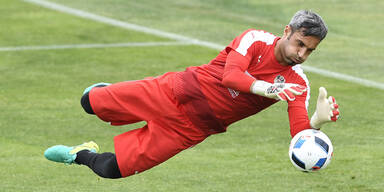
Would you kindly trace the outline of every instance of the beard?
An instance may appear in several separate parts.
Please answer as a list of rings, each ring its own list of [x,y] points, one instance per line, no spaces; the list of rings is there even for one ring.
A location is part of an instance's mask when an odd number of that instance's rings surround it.
[[[288,65],[291,66],[296,66],[294,65],[298,64],[292,61],[288,62]]]
[[[287,57],[286,61],[289,66],[294,66],[298,64],[299,63],[297,63],[292,60],[288,58]]]
[[[304,62],[300,59],[298,59],[294,58],[296,59],[287,58],[287,61],[288,65],[292,66],[296,66],[295,65],[303,63]]]

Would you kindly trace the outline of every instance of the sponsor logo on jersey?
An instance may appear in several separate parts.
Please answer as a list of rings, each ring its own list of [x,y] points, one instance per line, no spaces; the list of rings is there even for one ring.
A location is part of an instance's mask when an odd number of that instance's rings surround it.
[[[257,64],[258,62],[259,64],[262,56],[260,55],[258,58]]]
[[[240,93],[239,91],[234,90],[230,88],[228,88],[229,93],[230,93],[233,98],[237,97]]]

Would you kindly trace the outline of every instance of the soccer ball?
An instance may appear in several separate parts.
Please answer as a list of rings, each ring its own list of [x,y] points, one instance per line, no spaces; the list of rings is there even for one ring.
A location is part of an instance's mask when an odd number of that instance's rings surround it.
[[[306,129],[296,134],[291,141],[289,149],[289,157],[293,165],[298,169],[302,171],[308,172],[317,171],[326,167],[330,163],[333,153],[333,147],[331,142],[329,138],[322,132],[318,130],[312,129]]]

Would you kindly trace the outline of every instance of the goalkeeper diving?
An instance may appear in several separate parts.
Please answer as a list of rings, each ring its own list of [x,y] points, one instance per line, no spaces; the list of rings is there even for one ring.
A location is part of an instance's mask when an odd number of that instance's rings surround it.
[[[182,151],[202,142],[209,136],[227,131],[228,126],[237,121],[258,113],[263,110],[280,101],[286,102],[291,137],[305,129],[320,129],[325,123],[338,120],[339,110],[334,97],[328,97],[325,87],[320,87],[315,112],[309,119],[308,110],[310,95],[309,82],[301,67],[303,63],[325,37],[328,30],[322,18],[316,13],[302,9],[296,13],[285,27],[281,38],[265,31],[256,29],[248,29],[238,36],[213,59],[207,64],[189,67],[183,72],[169,72],[154,78],[147,78],[143,80],[127,81],[112,84],[106,83],[100,83],[92,85],[85,90],[81,98],[81,104],[85,111],[114,126],[124,125],[144,121],[148,124],[140,128],[128,131],[114,137],[114,146],[115,152],[98,153],[99,147],[95,142],[89,142],[76,146],[56,145],[47,149],[44,154],[47,159],[60,163],[86,165],[98,175],[105,178],[122,178],[145,171],[163,162]]]

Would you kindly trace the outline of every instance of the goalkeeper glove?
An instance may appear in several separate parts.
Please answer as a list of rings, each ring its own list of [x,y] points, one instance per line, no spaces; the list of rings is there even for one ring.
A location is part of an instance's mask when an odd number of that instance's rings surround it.
[[[303,94],[306,90],[306,87],[297,84],[285,83],[276,83],[272,84],[261,80],[256,80],[252,85],[250,89],[251,93],[257,94],[263,96],[274,99],[278,100],[287,101],[287,100],[291,101],[295,100],[295,96]]]
[[[320,86],[319,90],[319,94],[317,102],[316,110],[311,118],[310,123],[311,127],[315,129],[320,129],[323,124],[332,121],[336,121],[339,117],[339,113],[338,106],[334,97],[330,96],[327,100],[327,92],[325,88]]]

